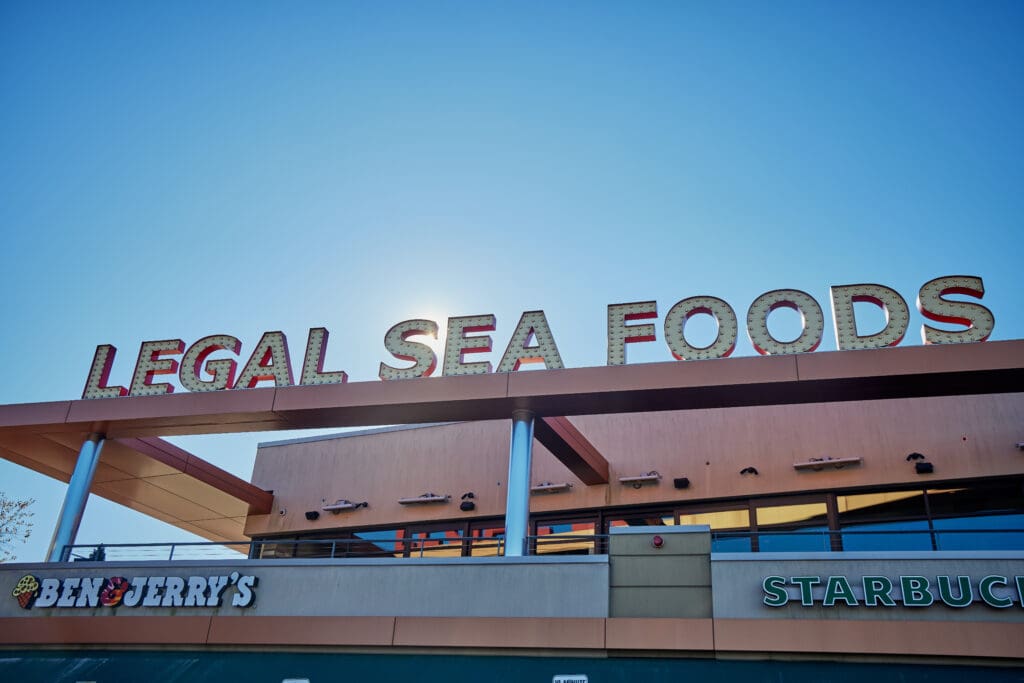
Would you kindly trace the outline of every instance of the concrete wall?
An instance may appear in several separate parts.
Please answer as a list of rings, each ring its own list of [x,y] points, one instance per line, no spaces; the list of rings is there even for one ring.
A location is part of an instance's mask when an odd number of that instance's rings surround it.
[[[65,616],[167,616],[211,615],[258,616],[280,615],[307,616],[542,617],[607,617],[608,564],[605,556],[554,558],[504,558],[320,560],[288,560],[220,562],[215,565],[199,562],[32,564],[0,567],[0,617]],[[216,608],[154,607],[36,608],[22,609],[10,593],[21,577],[30,573],[38,579],[76,577],[196,576],[225,575],[235,571],[258,577],[254,605],[244,609],[231,606],[232,587],[227,590],[223,606]]]
[[[679,526],[675,527],[643,527],[613,528],[610,539],[610,567],[609,612],[612,617],[651,617],[710,618],[712,614],[712,597],[710,553],[710,532],[708,526]],[[660,546],[655,545],[654,538],[661,538]]]

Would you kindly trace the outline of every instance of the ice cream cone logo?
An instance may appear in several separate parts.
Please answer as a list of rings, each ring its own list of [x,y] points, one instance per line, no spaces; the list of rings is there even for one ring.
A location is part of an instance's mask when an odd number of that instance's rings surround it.
[[[31,575],[24,575],[18,582],[12,592],[12,596],[16,598],[23,609],[29,609],[39,592],[40,585],[37,579]]]

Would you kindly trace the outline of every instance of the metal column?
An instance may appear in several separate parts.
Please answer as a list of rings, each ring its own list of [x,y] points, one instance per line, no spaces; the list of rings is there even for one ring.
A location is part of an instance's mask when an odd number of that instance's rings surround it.
[[[88,498],[89,492],[104,440],[103,435],[94,433],[82,444],[67,490],[47,556],[47,562],[59,562],[63,560],[64,547],[74,543]]]
[[[513,413],[510,451],[505,528],[506,545],[505,556],[521,556],[529,554],[526,539],[529,527],[529,505],[534,416],[532,412],[525,410],[518,410]]]

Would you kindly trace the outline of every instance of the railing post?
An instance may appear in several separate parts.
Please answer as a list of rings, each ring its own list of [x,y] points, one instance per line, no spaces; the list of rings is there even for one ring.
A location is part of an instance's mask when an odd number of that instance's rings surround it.
[[[505,527],[506,548],[505,556],[522,556],[528,554],[527,539],[529,523],[529,505],[533,434],[534,414],[527,410],[517,410],[513,412],[511,437]]]
[[[79,528],[104,440],[103,434],[93,433],[82,444],[66,493],[47,555],[47,562],[67,562],[65,547],[73,545]]]

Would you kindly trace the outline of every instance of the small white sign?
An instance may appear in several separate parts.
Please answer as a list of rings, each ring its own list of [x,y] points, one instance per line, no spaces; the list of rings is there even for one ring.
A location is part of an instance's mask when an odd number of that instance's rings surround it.
[[[562,675],[554,675],[552,683],[588,683],[588,677],[584,674]]]

